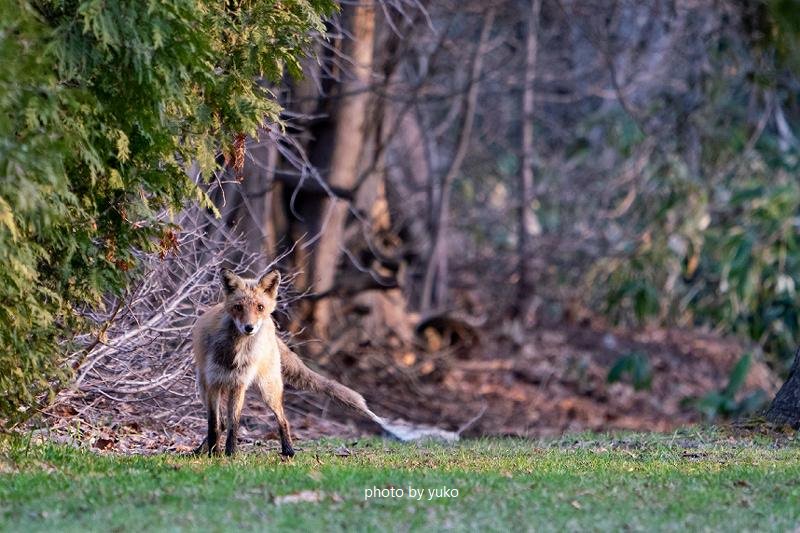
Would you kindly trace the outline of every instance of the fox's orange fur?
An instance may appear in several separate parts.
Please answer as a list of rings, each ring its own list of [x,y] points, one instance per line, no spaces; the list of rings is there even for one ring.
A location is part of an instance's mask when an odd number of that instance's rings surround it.
[[[268,272],[257,280],[243,279],[225,268],[221,273],[225,298],[223,302],[212,307],[199,318],[193,330],[193,349],[196,366],[198,390],[208,415],[208,431],[206,439],[198,451],[207,448],[209,455],[220,453],[221,405],[225,402],[227,435],[224,453],[231,455],[236,449],[239,421],[246,390],[253,384],[257,386],[265,402],[276,416],[281,442],[281,453],[286,456],[294,456],[289,425],[283,409],[283,386],[284,378],[292,386],[325,394],[363,413],[378,423],[380,419],[369,410],[362,396],[354,391],[309,369],[300,359],[277,335],[271,315],[275,308],[280,276],[277,271]]]

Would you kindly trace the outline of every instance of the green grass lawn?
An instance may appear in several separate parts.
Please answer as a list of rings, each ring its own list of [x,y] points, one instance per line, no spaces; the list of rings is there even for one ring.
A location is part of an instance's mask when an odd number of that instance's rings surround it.
[[[154,530],[340,530],[492,529],[561,530],[657,529],[788,530],[800,525],[800,445],[795,440],[735,439],[713,432],[687,432],[670,435],[583,435],[551,441],[499,439],[465,441],[458,444],[402,444],[369,438],[355,443],[332,440],[302,443],[295,460],[283,463],[274,451],[252,449],[231,460],[162,455],[154,456],[116,456],[52,445],[28,445],[19,439],[0,445],[0,531]],[[368,490],[393,488],[396,497],[364,498]],[[409,498],[408,487],[424,491],[419,499]],[[448,496],[427,492],[450,488]],[[342,445],[352,453],[343,457]]]

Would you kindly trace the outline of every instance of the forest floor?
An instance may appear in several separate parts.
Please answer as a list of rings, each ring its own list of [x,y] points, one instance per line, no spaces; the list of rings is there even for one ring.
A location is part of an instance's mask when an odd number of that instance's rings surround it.
[[[401,444],[370,437],[356,441],[333,439],[301,442],[297,457],[283,462],[275,451],[247,445],[235,459],[196,457],[178,454],[129,455],[17,438],[0,442],[0,531],[184,530],[237,531],[264,530],[510,530],[733,530],[784,531],[794,529],[800,520],[800,445],[795,437],[782,434],[743,434],[726,430],[689,430],[663,434],[576,435],[562,438],[533,440],[506,438],[466,440],[456,444]]]
[[[542,327],[523,334],[510,327],[493,328],[494,333],[468,349],[458,348],[395,354],[389,365],[370,356],[370,345],[348,354],[335,366],[350,384],[361,387],[369,400],[384,412],[476,436],[507,435],[526,437],[557,436],[565,432],[618,430],[665,431],[705,420],[698,401],[727,387],[734,367],[747,350],[739,340],[700,331],[673,329],[632,330],[560,323],[557,327]],[[754,360],[733,399],[738,401],[750,395],[764,403],[776,393],[781,382],[763,361]],[[642,383],[636,384],[633,372],[623,372],[620,381],[611,382],[608,375],[617,364],[633,358],[640,361]]]
[[[403,420],[458,432],[469,437],[492,436],[547,437],[571,432],[620,430],[665,432],[706,420],[697,401],[721,391],[728,385],[731,372],[746,350],[740,341],[700,331],[655,329],[627,330],[598,324],[562,324],[523,329],[495,324],[475,342],[446,344],[449,332],[421,332],[429,339],[438,338],[433,347],[418,340],[413,346],[376,342],[377,337],[354,329],[332,343],[333,349],[315,359],[324,372],[363,393],[375,411],[393,421]],[[167,365],[187,368],[182,380],[136,395],[120,396],[113,390],[101,392],[67,388],[47,410],[28,427],[49,440],[92,445],[98,449],[129,453],[187,452],[199,443],[205,427],[203,408],[195,396],[191,364],[166,361]],[[307,440],[329,436],[352,438],[379,433],[378,428],[367,424],[316,395],[290,393],[286,402],[294,434]],[[253,445],[277,440],[275,423],[258,396],[251,391],[243,416],[242,441]],[[773,396],[781,382],[763,361],[755,360],[733,399],[738,401],[759,391],[762,402]],[[629,372],[616,382],[608,381],[611,368],[632,355],[644,363],[645,384],[637,387]],[[144,383],[157,378],[137,374],[129,379]],[[303,347],[297,351],[307,358]]]

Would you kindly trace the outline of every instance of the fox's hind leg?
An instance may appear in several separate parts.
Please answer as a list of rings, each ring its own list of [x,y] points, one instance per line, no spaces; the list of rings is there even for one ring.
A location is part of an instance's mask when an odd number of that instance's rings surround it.
[[[259,383],[259,388],[263,398],[267,405],[274,412],[278,425],[281,444],[281,455],[291,457],[295,454],[292,443],[289,424],[284,412],[283,401],[283,385],[280,380],[274,381],[266,379],[262,379]]]
[[[283,403],[282,398],[272,409],[276,417],[278,423],[281,442],[281,454],[288,457],[293,457],[295,454],[292,443],[289,424],[284,412]]]

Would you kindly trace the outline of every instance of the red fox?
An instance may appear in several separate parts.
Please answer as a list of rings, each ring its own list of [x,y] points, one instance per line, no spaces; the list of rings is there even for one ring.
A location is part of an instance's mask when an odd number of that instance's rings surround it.
[[[196,366],[198,391],[207,412],[208,426],[207,437],[197,450],[199,454],[206,450],[211,455],[219,454],[221,425],[220,412],[222,400],[227,404],[226,421],[227,435],[225,447],[226,456],[236,452],[238,427],[246,390],[255,383],[265,402],[276,416],[281,444],[281,454],[290,457],[294,455],[289,425],[283,409],[283,388],[284,380],[295,388],[322,393],[364,414],[382,426],[383,420],[369,410],[363,397],[355,391],[308,368],[301,360],[277,335],[271,315],[275,308],[281,273],[275,270],[266,273],[257,280],[241,278],[227,268],[221,271],[224,301],[210,308],[198,320],[192,332],[193,350]]]

